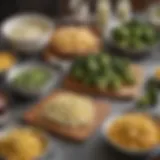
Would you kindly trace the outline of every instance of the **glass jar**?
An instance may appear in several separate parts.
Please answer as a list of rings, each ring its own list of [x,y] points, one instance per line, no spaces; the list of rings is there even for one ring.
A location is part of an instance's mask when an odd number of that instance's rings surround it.
[[[132,12],[131,8],[131,4],[130,0],[119,0],[117,4],[117,12],[116,10],[117,14],[117,18],[121,21],[123,21],[121,22],[127,21],[131,19],[131,12]]]
[[[108,0],[99,0],[97,4],[96,11],[96,17],[98,25],[102,31],[103,30],[104,30],[107,25],[108,24],[111,13],[111,8],[110,1]]]

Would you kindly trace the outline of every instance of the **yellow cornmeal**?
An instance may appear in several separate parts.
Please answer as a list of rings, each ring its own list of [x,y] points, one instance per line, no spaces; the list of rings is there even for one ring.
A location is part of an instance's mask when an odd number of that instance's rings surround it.
[[[121,117],[114,121],[109,128],[108,135],[108,136],[111,140],[112,141],[122,147],[133,150],[144,150],[149,149],[153,147],[158,144],[159,144],[159,133],[158,128],[155,123],[152,119],[144,115],[134,113],[136,114],[128,114]]]
[[[62,93],[58,95],[45,106],[42,114],[49,120],[64,125],[72,126],[74,127],[82,125],[89,125],[93,122],[95,111],[91,100],[88,98],[70,93]]]
[[[14,56],[11,54],[7,52],[0,52],[0,71],[2,71],[8,69],[14,65],[16,61]]]
[[[39,135],[32,130],[27,128],[22,128],[24,129],[16,129],[10,132],[9,135],[0,141],[0,152],[1,156],[5,156],[3,157],[9,160],[30,160],[38,158],[39,156],[43,154],[43,152],[45,145],[42,141]]]

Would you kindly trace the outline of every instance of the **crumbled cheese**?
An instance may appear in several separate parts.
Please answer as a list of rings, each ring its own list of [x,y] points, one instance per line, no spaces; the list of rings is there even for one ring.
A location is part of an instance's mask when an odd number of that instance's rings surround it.
[[[49,120],[57,122],[63,125],[75,126],[84,125],[88,125],[93,122],[94,116],[94,109],[92,101],[88,98],[84,97],[69,93],[64,93],[57,95],[54,99],[50,101],[48,105],[44,106],[44,116]]]

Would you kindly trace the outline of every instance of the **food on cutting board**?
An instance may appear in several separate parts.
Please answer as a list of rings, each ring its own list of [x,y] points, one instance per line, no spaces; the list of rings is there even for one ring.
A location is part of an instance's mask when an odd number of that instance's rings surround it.
[[[154,148],[155,147],[159,144],[159,130],[157,125],[153,119],[149,116],[139,113],[129,113],[125,115],[123,115],[114,120],[113,121],[109,127],[107,132],[106,134],[111,142],[112,142],[116,145],[125,149],[133,151],[143,151]]]
[[[127,49],[138,50],[142,50],[146,48],[151,47],[158,42],[159,38],[159,37],[156,31],[151,25],[141,22],[140,22],[136,20],[132,20],[126,24],[121,26],[114,29],[112,33],[112,37],[114,41],[113,43],[116,43],[119,47]]]
[[[34,91],[42,88],[49,82],[52,75],[51,74],[49,71],[41,67],[42,68],[36,67],[34,68],[27,69],[21,72],[14,77],[11,83],[12,86],[17,88],[26,89],[28,91]]]
[[[71,93],[62,93],[47,102],[48,103],[44,105],[42,109],[42,115],[49,120],[53,122],[59,123],[60,125],[64,125],[68,126],[77,127],[85,125],[91,125],[93,122],[95,114],[95,108],[93,107],[93,103],[91,99],[86,97]]]
[[[97,100],[94,100],[88,96],[82,95],[64,90],[56,90],[58,91],[54,91],[54,93],[47,97],[27,112],[26,112],[24,117],[25,121],[33,125],[44,128],[52,133],[57,135],[77,142],[86,140],[97,128],[102,122],[109,113],[110,111],[110,107],[109,105],[104,103]]]
[[[64,86],[68,88],[75,89],[77,89],[79,84],[83,85],[83,88],[91,88],[92,92],[101,93],[105,93],[104,95],[118,96],[121,97],[131,96],[135,94],[136,90],[135,88],[133,89],[132,87],[136,87],[139,82],[137,75],[138,75],[140,71],[141,77],[142,75],[140,69],[133,66],[128,59],[111,56],[103,53],[104,54],[90,55],[88,56],[84,58],[84,57],[77,58],[77,59],[73,65],[71,71],[69,75],[66,79],[64,83]],[[72,86],[75,84],[74,88]],[[80,85],[79,88],[81,89]]]
[[[16,58],[15,57],[12,53],[5,51],[0,51],[0,72],[6,71],[6,70],[11,68],[16,62]]]
[[[9,160],[30,160],[39,158],[45,151],[48,142],[47,141],[43,136],[41,133],[36,130],[32,129],[25,127],[27,128],[17,128],[12,130],[0,140],[0,155],[5,158]]]
[[[71,55],[75,56],[76,55],[84,55],[90,53],[96,53],[99,49],[100,40],[99,39],[88,27],[76,26],[65,26],[58,28],[53,35],[50,46],[51,46],[51,50],[53,50],[53,54],[57,52],[60,54],[65,55]]]

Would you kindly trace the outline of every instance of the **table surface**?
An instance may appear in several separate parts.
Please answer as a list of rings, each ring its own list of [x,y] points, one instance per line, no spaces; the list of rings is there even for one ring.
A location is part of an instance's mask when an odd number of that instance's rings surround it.
[[[102,137],[100,130],[101,125],[94,134],[86,141],[82,143],[73,143],[69,141],[67,141],[54,137],[53,138],[53,155],[47,160],[53,160],[51,159],[58,160],[109,160],[130,160],[131,158],[119,154],[110,149],[107,145]],[[155,67],[159,65],[160,59],[160,55],[158,47],[156,50],[154,50],[150,57],[146,59],[135,63],[140,63],[144,68],[145,75],[145,79],[146,81],[147,77],[152,75]],[[124,112],[133,107],[134,107],[134,102],[132,101],[124,102],[117,100],[110,100],[106,98],[102,99],[106,103],[110,102],[112,109],[112,113],[116,113],[120,111],[124,111]],[[10,121],[9,126],[20,121],[18,120],[23,117],[22,116],[25,110],[29,108],[28,105],[21,103],[23,104],[16,104],[15,106],[11,106],[11,117]],[[157,110],[160,110],[160,109],[157,105]],[[57,84],[58,88],[60,84]]]
[[[67,141],[54,137],[53,138],[53,158],[52,155],[50,159],[61,160],[82,160],[80,159],[87,160],[107,160],[105,159],[112,160],[122,159],[125,160],[129,160],[130,158],[117,154],[119,153],[114,153],[107,145],[102,137],[100,130],[100,128],[98,128],[96,132],[86,141],[83,143],[78,144]],[[147,79],[147,77],[152,75],[155,67],[158,66],[160,59],[160,55],[158,51],[154,51],[151,56],[147,59],[136,63],[140,63],[144,67],[145,75],[145,79]],[[134,106],[134,102],[133,101],[123,102],[119,100],[110,100],[106,98],[102,99],[106,103],[110,102],[112,106],[112,113],[116,113],[120,111],[126,111]],[[28,109],[28,105],[20,104],[15,105],[17,106],[11,106],[12,110],[12,120],[9,120],[13,123],[19,122],[19,118],[21,118],[25,110]],[[157,105],[157,110],[159,109]],[[59,86],[58,84],[57,87]]]

